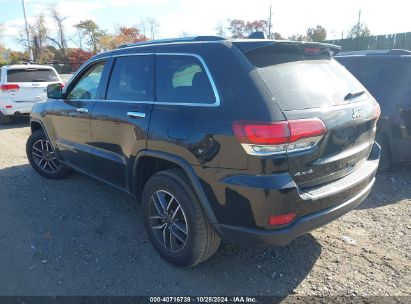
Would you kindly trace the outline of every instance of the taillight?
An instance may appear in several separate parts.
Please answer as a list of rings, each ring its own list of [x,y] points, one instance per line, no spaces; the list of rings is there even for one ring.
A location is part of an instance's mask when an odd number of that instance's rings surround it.
[[[269,224],[272,225],[281,225],[288,224],[292,221],[293,221],[296,215],[295,213],[290,213],[288,214],[279,215],[275,216],[270,216],[269,219]]]
[[[381,109],[378,103],[377,102],[374,106],[373,113],[374,118],[376,118],[378,120],[381,114]]]
[[[6,92],[11,91],[16,91],[20,89],[20,86],[17,84],[3,84],[5,85],[0,85],[0,91]]]
[[[61,82],[60,84],[62,89],[63,88],[65,87],[65,83]]]
[[[321,53],[323,50],[324,52],[324,48],[316,47],[305,47],[304,49],[304,53],[307,55],[317,55]]]
[[[233,132],[242,145],[246,152],[253,155],[269,155],[294,152],[313,148],[321,139],[326,132],[326,127],[320,119],[315,118],[313,119],[291,120],[272,123],[267,123],[243,121],[237,121],[233,123]]]
[[[234,133],[239,140],[243,143],[258,144],[266,145],[273,144],[277,144],[288,143],[290,135],[289,127],[287,122],[267,123],[263,123],[242,121],[238,121],[233,124],[233,129]]]

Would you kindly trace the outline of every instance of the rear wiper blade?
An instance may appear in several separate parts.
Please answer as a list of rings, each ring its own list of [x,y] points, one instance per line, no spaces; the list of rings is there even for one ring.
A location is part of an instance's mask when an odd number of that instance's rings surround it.
[[[360,92],[352,93],[351,92],[347,94],[344,98],[345,101],[355,98],[364,94],[365,94],[365,91],[358,91]]]
[[[48,80],[44,79],[34,79],[33,82],[45,82]]]

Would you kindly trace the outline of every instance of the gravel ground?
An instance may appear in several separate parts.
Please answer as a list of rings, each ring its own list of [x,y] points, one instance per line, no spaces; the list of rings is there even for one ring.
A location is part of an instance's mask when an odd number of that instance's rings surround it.
[[[73,174],[68,180],[54,181],[43,179],[30,168],[25,155],[25,142],[30,132],[27,120],[9,127],[0,127],[0,295],[224,295],[274,295],[284,297],[288,295],[347,296],[411,296],[411,186],[411,166],[404,166],[379,176],[370,197],[356,209],[328,225],[297,239],[285,247],[258,248],[233,244],[223,244],[217,254],[209,261],[193,269],[179,269],[168,264],[159,257],[149,243],[145,234],[138,206],[130,197],[112,188],[80,174]]]

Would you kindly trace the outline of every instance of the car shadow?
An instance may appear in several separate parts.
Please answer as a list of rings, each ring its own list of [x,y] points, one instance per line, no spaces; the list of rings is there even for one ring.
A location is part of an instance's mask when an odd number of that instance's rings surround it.
[[[367,199],[358,206],[357,209],[368,209],[381,207],[387,205],[394,204],[403,200],[411,198],[411,164],[407,163],[402,163],[404,164],[394,166],[389,170],[385,172],[377,174],[375,183],[371,192]]]
[[[68,179],[55,181],[45,179],[36,174],[28,164],[0,169],[1,194],[0,199],[0,249],[0,295],[176,295],[266,295],[284,297],[291,293],[307,276],[321,254],[321,245],[309,234],[295,240],[287,246],[265,248],[227,243],[222,244],[216,255],[201,265],[190,269],[178,268],[167,263],[156,253],[146,236],[138,204],[128,195],[85,176],[74,173]]]
[[[29,117],[16,117],[18,118],[13,118],[13,120],[11,124],[5,125],[1,125],[0,123],[0,130],[14,129],[21,128],[29,127],[28,126],[30,122],[30,121]]]

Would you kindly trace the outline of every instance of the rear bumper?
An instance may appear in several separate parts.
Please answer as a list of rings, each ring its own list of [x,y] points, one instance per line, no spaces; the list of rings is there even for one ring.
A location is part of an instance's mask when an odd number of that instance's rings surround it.
[[[375,180],[375,176],[378,168],[381,148],[378,144],[374,143],[370,156],[360,167],[346,176],[335,181],[313,188],[307,188],[303,189],[296,185],[289,173],[256,176],[246,175],[233,175],[219,180],[228,186],[224,190],[225,200],[216,215],[220,216],[214,226],[223,239],[249,243],[272,244],[285,245],[297,237],[321,226],[339,217],[354,208],[364,200],[370,192]],[[290,213],[296,213],[296,219],[288,225],[278,226],[269,225],[268,220],[271,215],[280,215]],[[226,218],[220,215],[226,210]]]
[[[216,224],[217,228],[225,238],[233,241],[259,244],[282,245],[286,245],[294,239],[308,232],[326,224],[340,217],[360,204],[368,195],[371,190],[375,180],[375,176],[368,185],[358,194],[345,202],[331,208],[325,210],[301,217],[292,224],[286,228],[275,230],[262,230],[226,225]]]
[[[35,102],[20,102],[2,101],[0,104],[0,110],[3,115],[7,115],[10,116],[20,114],[30,114],[30,113]],[[11,108],[6,108],[6,106],[11,106]]]

